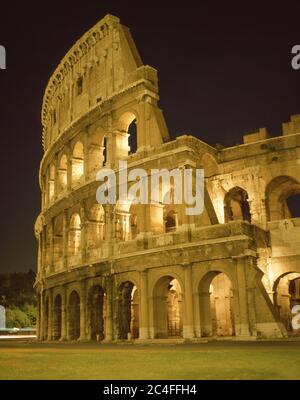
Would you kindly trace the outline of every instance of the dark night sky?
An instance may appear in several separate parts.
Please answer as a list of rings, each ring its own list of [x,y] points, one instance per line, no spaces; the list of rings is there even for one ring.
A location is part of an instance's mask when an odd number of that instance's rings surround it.
[[[9,1],[1,4],[0,27],[0,44],[5,46],[7,51],[7,71],[0,70],[1,177],[1,219],[0,240],[1,246],[0,271],[21,271],[36,267],[36,245],[32,227],[40,208],[40,196],[38,182],[38,167],[42,156],[40,114],[42,96],[48,79],[60,60],[77,39],[107,13],[119,16],[123,24],[129,26],[144,62],[159,70],[161,103],[172,137],[184,133],[190,133],[212,144],[219,142],[229,146],[241,142],[243,134],[265,126],[275,135],[280,133],[280,123],[288,120],[290,115],[300,113],[300,72],[291,69],[291,47],[300,43],[300,2],[251,2],[251,6],[246,6],[246,2],[231,3],[206,1],[193,2],[145,1],[76,1],[62,0],[58,2]]]

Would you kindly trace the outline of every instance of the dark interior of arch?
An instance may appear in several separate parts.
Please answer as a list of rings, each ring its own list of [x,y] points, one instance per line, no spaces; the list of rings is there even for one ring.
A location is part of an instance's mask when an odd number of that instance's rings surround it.
[[[298,195],[293,195],[288,197],[286,200],[291,216],[291,218],[300,218],[300,194],[296,194]]]
[[[128,153],[132,154],[136,152],[137,150],[137,130],[136,119],[133,121],[132,121],[128,128],[129,140],[128,145],[129,143],[130,148],[130,152]]]

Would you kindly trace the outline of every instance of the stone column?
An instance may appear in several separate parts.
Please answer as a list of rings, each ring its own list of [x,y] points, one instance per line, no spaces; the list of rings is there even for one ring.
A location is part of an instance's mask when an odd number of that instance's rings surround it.
[[[149,339],[149,321],[148,298],[148,287],[147,270],[145,270],[140,272],[140,287],[139,296],[140,310],[139,329],[139,338],[142,339]]]
[[[55,269],[54,260],[54,220],[52,217],[50,224],[50,233],[51,237],[50,238],[50,270],[52,273]]]
[[[89,175],[89,162],[88,139],[88,132],[85,131],[84,134],[83,139],[83,143],[84,161],[84,180],[85,182],[88,181]]]
[[[36,331],[37,339],[40,340],[41,338],[40,326],[41,322],[41,302],[40,293],[38,293],[37,296],[37,314]]]
[[[109,342],[113,340],[113,323],[112,318],[113,320],[112,305],[113,301],[112,282],[112,278],[113,277],[109,276],[106,281],[106,311],[105,332],[105,342]]]
[[[249,325],[248,295],[246,276],[246,272],[248,268],[249,257],[237,257],[236,260],[237,282],[237,289],[238,289],[236,293],[238,297],[238,308],[237,312],[239,316],[239,322],[236,323],[236,332],[237,336],[250,336]]]
[[[43,252],[43,235],[42,231],[39,232],[38,241],[38,277],[41,278],[42,278],[43,274],[42,272],[43,266],[42,268],[43,262],[43,258],[42,260]]]
[[[184,308],[185,316],[184,320],[185,322],[183,326],[183,338],[192,338],[195,336],[194,329],[194,321],[193,300],[192,277],[192,264],[188,263],[183,264],[184,272],[184,302],[185,306]]]
[[[70,191],[72,186],[72,157],[70,143],[68,143],[67,146],[67,153],[66,151],[67,159],[67,191]]]
[[[58,154],[56,154],[55,157],[54,165],[55,169],[54,184],[54,193],[53,198],[56,199],[58,194],[58,190],[59,176],[59,167],[58,158]]]
[[[52,340],[53,334],[52,336],[53,322],[53,290],[52,288],[48,290],[49,296],[49,306],[48,325],[48,329],[47,340],[50,341]]]
[[[212,336],[212,323],[211,319],[210,300],[210,293],[208,288],[208,292],[200,292],[199,296],[200,310],[200,335],[203,336]]]
[[[63,267],[65,271],[68,267],[68,214],[66,209],[63,214]]]
[[[113,138],[112,119],[111,114],[109,114],[107,120],[107,128],[105,136],[106,142],[106,159],[105,166],[109,168],[113,168],[115,157],[113,145]]]
[[[81,227],[81,254],[82,262],[85,262],[86,260],[87,239],[87,221],[86,216],[84,203],[81,203],[80,209]]]
[[[63,341],[67,339],[67,287],[65,286],[64,285],[62,294],[61,315],[61,336],[60,340]]]
[[[39,339],[42,340],[44,340],[44,296],[43,289],[43,285],[41,282],[40,297],[40,312],[39,316],[40,320],[39,327],[40,331],[40,335]]]
[[[80,287],[81,285],[80,296],[80,336],[79,340],[81,341],[85,341],[87,339],[86,330],[86,308],[87,304],[86,287],[86,282],[85,280],[81,282]]]
[[[266,229],[268,224],[267,223],[268,218],[267,213],[267,199],[263,198],[265,199],[261,199],[261,218],[262,228],[265,229]]]

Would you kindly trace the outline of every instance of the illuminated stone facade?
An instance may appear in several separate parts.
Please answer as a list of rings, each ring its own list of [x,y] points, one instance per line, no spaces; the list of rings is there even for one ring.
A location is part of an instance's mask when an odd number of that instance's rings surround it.
[[[289,208],[289,198],[300,194],[300,116],[294,116],[291,121],[283,126],[283,135],[271,139],[265,129],[244,137],[244,144],[228,148],[213,147],[192,136],[184,135],[171,140],[161,111],[158,107],[158,91],[157,72],[152,67],[143,65],[128,29],[121,25],[118,18],[108,15],[81,38],[65,56],[49,81],[43,101],[42,114],[44,155],[40,167],[40,185],[42,193],[42,210],[35,224],[35,231],[39,246],[36,286],[39,302],[38,337],[42,340],[143,340],[169,337],[196,340],[202,337],[234,337],[238,338],[285,337],[290,330],[291,306],[299,301],[300,251],[300,219],[292,217]],[[99,205],[96,200],[97,181],[96,172],[104,166],[117,169],[119,160],[127,160],[129,168],[143,168],[148,171],[153,168],[205,168],[205,210],[200,216],[187,216],[182,205]]]

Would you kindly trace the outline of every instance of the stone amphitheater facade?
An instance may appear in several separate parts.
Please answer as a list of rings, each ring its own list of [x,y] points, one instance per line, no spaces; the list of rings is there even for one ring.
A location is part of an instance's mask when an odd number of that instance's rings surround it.
[[[291,307],[300,302],[300,221],[289,206],[290,199],[300,194],[300,116],[292,116],[290,122],[283,124],[283,135],[271,138],[265,128],[243,137],[244,143],[233,147],[213,147],[190,135],[182,135],[171,141],[162,112],[159,107],[157,70],[143,64],[129,31],[115,16],[107,15],[77,41],[63,59],[49,80],[43,100],[42,117],[44,154],[40,166],[40,186],[42,194],[42,210],[35,223],[35,232],[38,243],[38,269],[35,286],[38,294],[38,339],[43,340],[97,340],[102,341],[135,340],[143,341],[169,337],[196,340],[205,337],[239,338],[284,337],[291,334]],[[96,199],[97,183],[96,174],[103,167],[118,170],[118,160],[127,160],[129,168],[142,168],[149,172],[152,168],[168,169],[203,168],[205,172],[205,208],[200,216],[187,216],[182,205],[146,204],[99,205]]]

